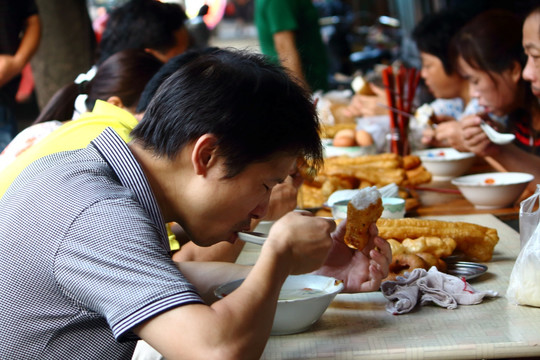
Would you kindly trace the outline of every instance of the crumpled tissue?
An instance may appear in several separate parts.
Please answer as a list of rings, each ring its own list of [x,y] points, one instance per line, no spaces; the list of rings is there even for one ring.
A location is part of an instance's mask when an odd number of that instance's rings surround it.
[[[406,272],[404,276],[398,276],[396,281],[386,281],[381,284],[381,290],[383,294],[389,301],[386,306],[386,311],[394,315],[403,314],[409,312],[419,303],[423,306],[430,303],[434,303],[439,306],[449,309],[455,309],[459,305],[471,305],[481,303],[484,297],[494,297],[499,296],[497,292],[491,290],[483,291],[477,291],[463,278],[458,277],[440,272],[433,266],[427,271],[421,268],[415,269],[411,272]]]

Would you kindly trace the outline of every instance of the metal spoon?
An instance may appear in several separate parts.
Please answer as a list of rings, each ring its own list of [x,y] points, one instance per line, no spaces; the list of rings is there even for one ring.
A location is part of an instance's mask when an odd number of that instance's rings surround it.
[[[480,125],[480,126],[485,133],[492,142],[499,145],[505,145],[510,143],[515,139],[515,135],[514,134],[506,133],[500,133],[498,132],[492,127],[485,122],[483,121]]]

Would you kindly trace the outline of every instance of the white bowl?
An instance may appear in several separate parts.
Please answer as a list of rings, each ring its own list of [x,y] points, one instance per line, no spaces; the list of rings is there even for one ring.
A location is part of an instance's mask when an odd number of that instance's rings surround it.
[[[452,148],[435,148],[416,151],[414,154],[419,156],[424,166],[432,175],[432,179],[435,181],[447,181],[464,174],[472,166],[475,161],[475,154],[467,152],[460,152]]]
[[[320,318],[334,298],[344,287],[343,283],[331,277],[316,275],[305,274],[303,275],[289,275],[282,287],[279,298],[272,328],[271,335],[282,335],[298,333],[306,330]],[[240,286],[244,279],[239,279],[223,285],[217,288],[214,293],[218,298],[222,298]]]
[[[509,172],[496,172],[492,173],[485,173],[465,176],[453,179],[451,183],[459,188],[464,197],[478,209],[493,209],[506,207],[512,205],[519,197],[523,192],[529,183],[534,179],[533,175],[527,173]]]

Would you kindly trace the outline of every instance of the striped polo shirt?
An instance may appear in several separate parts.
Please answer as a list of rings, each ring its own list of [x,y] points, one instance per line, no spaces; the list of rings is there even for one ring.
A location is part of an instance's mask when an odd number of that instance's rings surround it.
[[[0,201],[0,251],[3,255],[0,269],[0,359],[125,359],[130,357],[138,339],[131,329],[163,311],[182,305],[202,302],[194,287],[183,277],[170,258],[168,240],[161,213],[144,173],[126,144],[112,129],[108,128],[85,149],[69,151],[48,155],[29,165],[16,179]]]

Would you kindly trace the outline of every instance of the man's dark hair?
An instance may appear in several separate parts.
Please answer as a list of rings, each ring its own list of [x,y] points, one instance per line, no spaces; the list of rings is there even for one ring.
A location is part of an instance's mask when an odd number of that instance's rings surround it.
[[[444,70],[448,76],[456,72],[456,53],[452,48],[453,44],[452,39],[467,22],[473,16],[466,12],[461,12],[450,10],[427,15],[417,24],[412,33],[413,38],[419,51],[435,56],[442,62]]]
[[[175,31],[185,26],[185,21],[188,19],[182,7],[178,4],[161,2],[157,0],[132,0],[113,10],[110,15],[98,49],[97,58],[97,63],[99,64],[116,52],[127,49],[142,49],[149,48],[164,52],[176,45]]]
[[[250,164],[268,160],[279,153],[304,156],[317,166],[322,163],[322,149],[319,133],[319,124],[315,107],[309,94],[288,76],[281,66],[270,63],[263,55],[236,50],[215,49],[193,57],[165,80],[152,99],[141,121],[132,132],[133,139],[152,151],[158,156],[173,158],[188,144],[205,134],[213,134],[218,138],[217,155],[224,157],[227,168],[227,177],[234,177]]]

